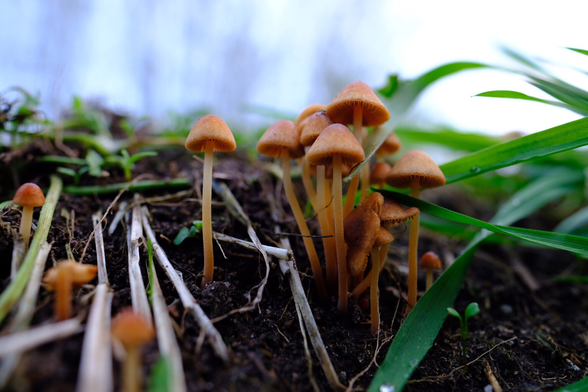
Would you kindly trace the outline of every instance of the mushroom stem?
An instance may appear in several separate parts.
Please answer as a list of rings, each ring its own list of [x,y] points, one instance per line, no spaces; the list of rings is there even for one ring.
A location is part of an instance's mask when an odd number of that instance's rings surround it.
[[[426,291],[428,291],[433,284],[433,269],[429,268],[427,268],[426,271]]]
[[[351,294],[356,298],[360,298],[359,297],[367,288],[371,287],[372,278],[373,272],[371,269],[360,283],[356,285]],[[379,248],[379,252],[380,257],[379,264],[379,269],[378,273],[380,274],[383,269],[387,254],[387,249],[389,249],[389,244],[385,244]]]
[[[303,241],[310,261],[318,293],[320,299],[326,299],[326,290],[321,265],[309,230],[305,219],[295,194],[292,184],[290,174],[290,151],[284,148],[282,151],[282,165],[284,190],[300,231],[303,237]]]
[[[373,335],[377,334],[379,330],[379,323],[380,319],[379,314],[378,289],[379,268],[380,252],[380,247],[374,246],[371,253],[372,267],[371,276],[370,299],[371,327],[371,331]]]
[[[141,359],[139,351],[137,347],[129,347],[126,353],[126,357],[123,366],[123,381],[122,383],[124,386],[123,390],[126,392],[139,392],[140,390],[141,379],[140,374],[141,363]]]
[[[415,305],[417,300],[417,296],[418,266],[417,259],[420,213],[417,213],[411,221],[410,228],[409,242],[408,263],[409,270],[408,281],[408,306],[406,312],[406,316],[410,312]],[[411,184],[411,196],[419,199],[420,189],[419,179],[414,179]]]
[[[212,187],[212,173],[213,161],[214,143],[210,141],[205,143],[204,156],[203,181],[202,194],[202,226],[203,242],[204,262],[203,279],[202,277],[201,287],[203,287],[213,279],[214,264],[214,260],[212,236],[212,219],[211,215]]]
[[[348,293],[347,268],[346,261],[347,247],[344,239],[343,218],[342,185],[342,161],[340,153],[333,156],[333,177],[332,184],[334,229],[336,245],[338,272],[338,309],[340,313],[347,313]]]
[[[71,304],[72,298],[72,291],[73,285],[71,273],[69,269],[61,267],[62,268],[57,268],[57,276],[55,286],[55,297],[54,310],[57,321],[65,321],[71,317],[72,308]]]
[[[317,211],[318,207],[317,202],[317,193],[314,188],[311,177],[310,170],[310,165],[306,159],[303,156],[300,161],[302,170],[302,177],[303,185],[307,194],[309,200],[314,211]]]
[[[30,206],[23,206],[21,221],[19,231],[25,243],[27,248],[28,248],[29,241],[30,237],[32,222],[34,207]]]
[[[370,167],[369,163],[367,163],[362,167],[361,178],[360,199],[360,203],[368,196],[370,187]]]
[[[349,184],[348,190],[343,213],[343,218],[346,218],[353,209],[360,178],[360,173],[358,172],[351,180]],[[364,146],[362,142],[363,136],[362,131],[363,111],[362,107],[358,105],[354,106],[353,125],[353,132],[360,145]]]
[[[336,284],[337,274],[337,258],[335,240],[333,236],[333,231],[332,226],[329,222],[326,209],[325,184],[325,166],[320,164],[317,168],[317,210],[319,222],[323,239],[323,244],[326,262],[326,283],[328,291],[332,292]]]

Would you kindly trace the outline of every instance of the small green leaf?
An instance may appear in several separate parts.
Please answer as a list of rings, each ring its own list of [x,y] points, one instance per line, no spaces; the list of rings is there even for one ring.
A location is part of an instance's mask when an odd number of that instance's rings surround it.
[[[399,86],[399,82],[398,75],[394,74],[393,75],[389,75],[388,82],[386,86],[382,88],[377,90],[381,95],[387,98],[388,98],[392,97],[397,90]]]
[[[465,321],[467,324],[467,320],[471,317],[477,315],[480,311],[480,309],[478,303],[474,302],[471,302],[466,308],[464,318],[465,316]]]
[[[157,360],[152,369],[149,380],[148,392],[168,392],[169,380],[171,376],[170,362],[167,358],[162,356]]]
[[[134,163],[140,159],[144,158],[149,157],[157,156],[157,152],[153,151],[144,151],[146,152],[137,153],[130,157],[130,162],[133,163]],[[125,150],[124,150],[122,151],[127,151]]]
[[[581,54],[588,55],[588,50],[581,49],[568,47],[567,49],[574,51]]]
[[[188,227],[182,227],[173,241],[174,246],[175,245],[180,245],[186,238],[190,237],[190,229],[186,228]]]
[[[58,172],[62,174],[70,176],[75,178],[77,176],[77,172],[72,169],[67,168],[63,167],[59,167],[55,170]]]
[[[447,313],[457,318],[462,322],[462,318],[460,314],[454,308],[448,307],[447,309]]]
[[[86,153],[86,161],[89,167],[89,174],[95,177],[102,177],[102,169],[101,167],[104,162],[102,156],[95,151],[91,149]]]
[[[200,232],[202,229],[203,224],[202,220],[194,220],[192,223],[192,224],[195,229],[196,230]],[[213,221],[212,223],[214,223]]]

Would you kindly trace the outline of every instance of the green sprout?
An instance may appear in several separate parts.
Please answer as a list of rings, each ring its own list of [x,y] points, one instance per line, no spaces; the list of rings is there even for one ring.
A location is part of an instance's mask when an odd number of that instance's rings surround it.
[[[197,232],[201,232],[202,228],[202,220],[194,220],[189,228],[184,226],[178,233],[173,241],[174,245],[180,245],[185,239],[190,238],[195,236]]]
[[[131,156],[126,149],[123,149],[120,156],[116,155],[111,155],[106,157],[105,162],[108,163],[117,165],[123,169],[125,176],[126,181],[130,181],[132,177],[131,170],[135,162],[142,158],[156,156],[157,152],[152,151],[148,151],[135,154]]]
[[[89,168],[88,166],[84,166],[77,170],[77,171],[73,169],[63,167],[59,167],[55,170],[62,174],[72,177],[74,182],[74,185],[77,186],[79,185],[81,178],[81,176],[87,172],[88,172]]]
[[[454,308],[448,307],[447,310],[448,314],[453,316],[459,319],[461,328],[461,339],[462,351],[464,362],[466,357],[468,337],[469,337],[468,319],[473,316],[477,315],[480,311],[478,303],[472,301],[466,308],[465,313],[463,319],[461,316]]]

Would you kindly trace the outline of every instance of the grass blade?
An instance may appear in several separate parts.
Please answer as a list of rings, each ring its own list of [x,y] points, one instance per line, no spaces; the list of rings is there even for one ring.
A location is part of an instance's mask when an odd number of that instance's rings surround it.
[[[588,144],[588,118],[583,118],[536,133],[494,146],[482,150],[445,164],[440,167],[444,174],[448,184],[476,176],[484,173],[540,157],[543,157],[583,146]]]
[[[588,377],[585,377],[579,381],[564,387],[553,392],[585,392],[588,388]]]
[[[400,137],[403,144],[438,144],[455,150],[459,150],[469,152],[474,152],[503,142],[505,140],[495,137],[481,134],[457,132],[448,128],[443,128],[432,131],[427,131],[406,127],[395,128],[394,132]]]

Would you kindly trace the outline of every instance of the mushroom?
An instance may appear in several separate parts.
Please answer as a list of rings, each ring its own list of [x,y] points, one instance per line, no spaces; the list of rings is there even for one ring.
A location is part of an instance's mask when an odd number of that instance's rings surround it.
[[[370,174],[370,184],[376,186],[383,189],[386,183],[386,178],[390,171],[392,167],[388,163],[384,162],[376,162],[372,168]]]
[[[297,118],[295,122],[296,127],[300,134],[305,124],[309,117],[317,112],[326,110],[326,106],[322,104],[313,104],[305,108]]]
[[[32,222],[34,206],[35,207],[43,206],[45,203],[45,199],[42,191],[39,186],[33,183],[25,183],[19,187],[13,198],[13,203],[23,207],[21,222],[19,231],[22,236],[26,246],[28,246]]]
[[[46,272],[43,280],[47,285],[48,289],[55,291],[55,300],[54,311],[57,321],[67,320],[71,317],[72,309],[71,301],[72,299],[72,288],[80,286],[92,280],[96,275],[98,266],[79,263],[73,260],[61,260],[57,265]]]
[[[428,291],[433,284],[433,271],[437,269],[437,270],[442,268],[441,261],[439,257],[436,253],[432,251],[428,251],[421,257],[419,267],[426,270],[426,291]]]
[[[419,198],[421,187],[426,188],[438,187],[445,184],[445,178],[442,172],[437,165],[426,153],[416,150],[412,150],[403,155],[393,167],[386,180],[389,185],[398,188],[411,188],[411,197]],[[417,256],[419,221],[419,214],[416,214],[411,222],[410,229],[409,248],[408,263],[409,267],[408,288],[408,303],[407,314],[413,308],[416,303],[417,295]]]
[[[257,143],[257,151],[261,154],[274,158],[281,157],[282,163],[283,178],[284,190],[300,231],[303,236],[303,240],[311,265],[319,296],[322,300],[326,298],[326,290],[321,266],[310,232],[294,191],[291,180],[290,167],[290,158],[295,158],[300,157],[304,154],[304,150],[294,123],[287,120],[280,120],[269,127]]]
[[[112,336],[123,346],[126,352],[122,374],[122,390],[126,392],[139,392],[141,388],[141,365],[140,348],[154,338],[154,331],[150,324],[138,314],[133,312],[132,308],[126,308],[120,312],[114,319],[112,324],[111,331]]]
[[[335,240],[334,241],[332,224],[329,220],[329,215],[327,212],[327,182],[325,178],[325,166],[321,165],[319,166],[312,166],[316,168],[317,183],[316,200],[314,206],[317,213],[321,231],[326,263],[326,284],[329,291],[334,290],[337,278],[337,260]],[[306,147],[311,146],[325,128],[333,124],[332,119],[327,115],[325,111],[319,111],[308,117],[300,135],[300,143]],[[307,160],[303,157],[303,164],[310,165]]]
[[[350,84],[343,89],[331,102],[327,107],[327,112],[334,121],[345,125],[349,124],[353,124],[354,134],[361,145],[363,145],[363,126],[376,126],[386,123],[390,118],[390,114],[385,106],[371,88],[363,82],[359,81]],[[344,218],[352,211],[355,201],[355,197],[359,182],[359,174],[350,181],[344,209]],[[360,201],[367,196],[369,188],[369,167],[363,171],[362,176],[363,176]]]
[[[346,163],[352,166],[364,160],[365,156],[361,145],[346,126],[339,124],[333,124],[324,129],[307,152],[306,157],[309,163],[316,165],[327,165],[333,163],[333,178],[332,183],[334,230],[336,245],[338,272],[338,288],[339,292],[338,309],[341,313],[347,313],[348,292],[346,258],[347,248],[344,240],[342,190],[342,163]]]
[[[235,139],[227,125],[220,117],[213,115],[206,115],[198,120],[191,130],[186,140],[185,145],[186,149],[193,152],[204,152],[203,184],[202,189],[202,225],[204,260],[204,265],[203,278],[200,286],[203,287],[213,279],[214,265],[214,258],[212,236],[212,213],[211,209],[212,195],[212,178],[213,156],[214,151],[226,152],[233,151],[236,147]]]
[[[398,151],[402,147],[401,142],[399,138],[393,131],[384,141],[376,151],[375,153],[379,160],[381,161],[385,156],[393,154]]]
[[[401,222],[414,218],[419,212],[418,208],[412,207],[405,209],[395,201],[388,199],[384,199],[379,215],[382,227],[389,231],[394,226]],[[354,288],[352,294],[356,299],[370,286],[373,272],[371,270],[364,280]],[[380,248],[379,272],[380,274],[385,264],[385,263],[389,247],[389,241]]]

